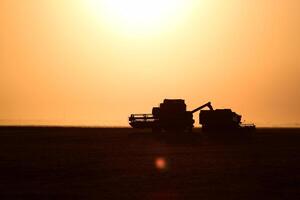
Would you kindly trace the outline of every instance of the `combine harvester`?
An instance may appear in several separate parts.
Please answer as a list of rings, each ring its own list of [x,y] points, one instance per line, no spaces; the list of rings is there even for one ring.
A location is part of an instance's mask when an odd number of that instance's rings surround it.
[[[129,124],[134,128],[146,129],[147,128],[152,129],[153,132],[169,131],[182,132],[191,132],[194,126],[193,114],[200,111],[199,117],[199,121],[202,126],[202,131],[205,132],[217,133],[222,132],[239,132],[244,131],[251,132],[256,129],[254,124],[250,124],[246,125],[241,123],[241,115],[239,115],[229,109],[218,109],[214,110],[210,102],[207,103],[191,111],[187,111],[185,102],[181,99],[165,99],[160,105],[159,107],[153,107],[152,114],[131,114],[129,118]],[[210,110],[201,110],[206,107]]]

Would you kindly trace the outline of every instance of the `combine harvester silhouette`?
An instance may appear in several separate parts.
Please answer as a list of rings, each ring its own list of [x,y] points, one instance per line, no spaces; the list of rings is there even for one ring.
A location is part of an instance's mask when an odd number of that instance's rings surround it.
[[[160,105],[159,107],[153,107],[152,114],[131,114],[129,118],[129,124],[134,128],[146,129],[147,128],[152,129],[153,132],[169,131],[184,132],[191,132],[194,126],[193,114],[200,111],[199,117],[199,121],[202,126],[202,131],[205,132],[215,133],[230,132],[245,132],[243,131],[251,132],[255,130],[255,124],[241,124],[241,116],[234,112],[230,109],[218,109],[214,110],[210,102],[207,103],[191,111],[187,111],[185,101],[181,99],[165,99]],[[201,110],[206,107],[210,110]]]

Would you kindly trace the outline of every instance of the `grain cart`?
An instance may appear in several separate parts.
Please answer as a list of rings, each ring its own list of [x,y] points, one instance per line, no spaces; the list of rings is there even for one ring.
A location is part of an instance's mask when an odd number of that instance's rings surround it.
[[[200,114],[199,115],[199,121],[202,126],[202,131],[207,132],[232,132],[247,131],[251,131],[255,130],[255,125],[253,124],[242,124],[241,121],[242,116],[234,112],[230,109],[218,109],[214,110],[212,109],[210,110],[201,110]]]

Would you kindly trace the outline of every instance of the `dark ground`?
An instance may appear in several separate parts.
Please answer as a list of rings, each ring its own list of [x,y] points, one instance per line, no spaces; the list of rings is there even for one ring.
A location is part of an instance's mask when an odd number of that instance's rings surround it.
[[[228,139],[213,138],[203,135],[199,129],[192,135],[187,135],[183,137],[154,136],[149,132],[141,132],[130,129],[98,129],[68,128],[13,128],[1,127],[0,132],[0,199],[142,199],[300,199],[300,129],[258,129],[255,135],[249,138]],[[155,166],[155,160],[158,156],[165,158],[168,164],[166,170],[158,170]]]

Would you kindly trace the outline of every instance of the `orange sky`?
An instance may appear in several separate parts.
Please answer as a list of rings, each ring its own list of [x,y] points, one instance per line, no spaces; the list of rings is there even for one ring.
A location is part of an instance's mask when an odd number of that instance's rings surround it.
[[[300,126],[300,12],[300,2],[296,0],[184,0],[184,6],[146,4],[147,9],[132,5],[130,13],[122,8],[106,7],[104,1],[95,4],[95,0],[0,0],[0,124],[88,125],[117,126],[127,125],[127,116],[131,113],[151,112],[151,108],[157,105],[165,98],[184,98],[190,110],[210,100],[216,109],[228,107],[241,114],[246,121],[255,123],[261,126]]]

